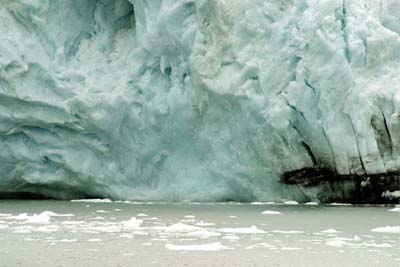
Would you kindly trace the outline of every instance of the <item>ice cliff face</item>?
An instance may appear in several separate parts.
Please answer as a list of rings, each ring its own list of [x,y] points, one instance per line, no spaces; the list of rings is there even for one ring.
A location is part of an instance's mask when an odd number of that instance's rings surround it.
[[[0,0],[0,192],[31,192],[59,198],[94,196],[123,199],[182,200],[316,200],[321,196],[318,190],[287,186],[278,182],[284,173],[305,168],[321,168],[340,175],[372,175],[398,171],[400,167],[400,0],[272,0]]]

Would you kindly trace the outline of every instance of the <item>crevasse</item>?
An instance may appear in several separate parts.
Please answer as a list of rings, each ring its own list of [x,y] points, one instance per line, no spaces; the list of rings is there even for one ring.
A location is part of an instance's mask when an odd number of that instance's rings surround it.
[[[199,201],[232,200],[244,201],[292,199],[302,201],[319,199],[321,195],[318,190],[287,186],[279,182],[283,173],[317,166],[341,175],[372,175],[398,171],[400,166],[400,63],[400,2],[396,0],[377,1],[371,0],[287,0],[277,1],[249,0],[0,0],[0,192],[29,192],[57,198],[71,198],[89,196],[142,200]]]

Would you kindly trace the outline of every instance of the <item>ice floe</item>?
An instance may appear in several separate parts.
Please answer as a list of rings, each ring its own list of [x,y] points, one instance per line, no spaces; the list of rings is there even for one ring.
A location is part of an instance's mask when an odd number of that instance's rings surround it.
[[[265,211],[264,211],[260,214],[267,215],[279,215],[284,214],[278,211],[267,210]]]
[[[222,228],[218,229],[219,232],[226,233],[243,234],[263,234],[267,232],[265,231],[260,229],[253,225],[251,227],[237,228]]]
[[[168,250],[185,251],[218,251],[228,249],[228,247],[224,246],[219,242],[214,242],[216,243],[204,244],[184,245],[180,245],[166,244],[165,246]]]
[[[71,200],[71,202],[82,202],[97,203],[112,203],[112,200],[108,199],[78,199],[74,200]]]
[[[372,232],[383,233],[389,233],[400,234],[400,226],[385,226],[383,227],[378,227],[374,229],[372,229]]]
[[[320,233],[331,234],[335,234],[340,233],[342,232],[335,229],[330,228],[332,229],[327,229],[320,232]]]

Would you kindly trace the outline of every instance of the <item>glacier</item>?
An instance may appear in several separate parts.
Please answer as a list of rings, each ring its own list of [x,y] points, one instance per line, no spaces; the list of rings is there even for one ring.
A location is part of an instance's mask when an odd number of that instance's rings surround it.
[[[394,185],[400,165],[400,2],[395,0],[75,0],[0,0],[0,193],[32,193],[59,199],[68,199],[88,196],[132,200],[199,201],[278,201],[285,200],[308,201],[327,201],[331,195],[347,194],[349,184],[339,185],[319,178],[323,172],[339,179],[357,180],[361,187],[390,174]],[[309,170],[315,170],[316,186],[305,186],[282,183],[282,178],[298,170],[310,176]]]

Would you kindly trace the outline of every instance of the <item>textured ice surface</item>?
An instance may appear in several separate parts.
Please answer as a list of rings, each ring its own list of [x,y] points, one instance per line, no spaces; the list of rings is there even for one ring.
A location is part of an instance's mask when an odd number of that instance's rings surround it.
[[[289,189],[279,184],[278,179],[283,172],[316,165],[322,165],[341,174],[370,174],[398,170],[400,150],[399,90],[400,78],[400,2],[396,0],[375,1],[371,0],[298,0],[273,1],[253,0],[0,0],[0,192],[32,192],[59,198],[94,196],[118,199],[155,200],[304,200],[304,194],[296,189]]]

